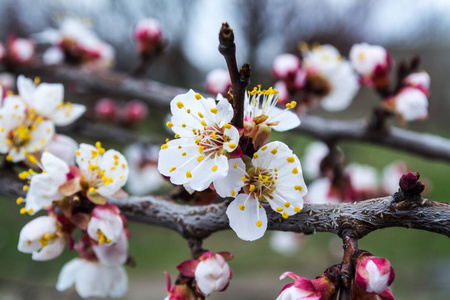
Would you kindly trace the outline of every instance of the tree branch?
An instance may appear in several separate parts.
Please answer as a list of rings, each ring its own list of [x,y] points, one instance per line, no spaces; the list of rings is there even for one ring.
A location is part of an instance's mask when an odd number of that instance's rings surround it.
[[[385,146],[422,156],[431,159],[437,159],[450,162],[450,140],[438,136],[425,133],[418,133],[394,127],[385,136],[370,134],[367,122],[363,120],[351,121],[332,120],[304,114],[300,116],[302,123],[295,131],[325,141],[362,141]],[[133,79],[125,74],[115,73],[95,73],[67,66],[46,66],[39,63],[23,66],[18,66],[12,71],[17,74],[23,74],[27,76],[39,76],[45,80],[56,82],[71,83],[75,82],[81,86],[97,92],[129,98],[138,98],[152,105],[163,107],[168,107],[170,102],[176,95],[186,93],[185,89],[169,86],[154,81]]]
[[[306,234],[311,234],[317,232],[328,232],[342,236],[345,230],[352,229],[358,240],[373,231],[384,228],[395,227],[413,228],[438,233],[450,237],[450,204],[423,199],[423,202],[406,200],[394,203],[392,195],[380,198],[352,203],[332,204],[305,204],[304,209],[300,212],[286,219],[282,218],[281,214],[275,212],[268,206],[264,204],[268,217],[268,229],[281,231],[302,232]],[[164,199],[151,196],[145,197],[130,197],[126,199],[109,198],[112,202],[118,205],[124,215],[131,221],[136,221],[168,228],[177,232],[185,238],[203,239],[215,232],[229,229],[228,220],[226,214],[227,202],[202,206],[190,206],[177,204]],[[14,171],[0,169],[0,194],[13,198],[24,195],[21,182]]]

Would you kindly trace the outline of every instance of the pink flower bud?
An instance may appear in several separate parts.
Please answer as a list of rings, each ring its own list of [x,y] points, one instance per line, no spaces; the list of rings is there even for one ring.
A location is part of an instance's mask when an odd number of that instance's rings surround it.
[[[151,53],[157,49],[162,47],[163,41],[163,33],[160,25],[158,21],[154,19],[149,18],[139,21],[134,30],[134,38],[138,47],[138,50],[141,54],[146,53]]]
[[[272,68],[272,72],[275,77],[281,80],[285,80],[289,81],[294,79],[298,70],[300,67],[300,61],[298,57],[294,55],[290,54],[282,54],[275,57],[274,62]]]
[[[404,84],[408,85],[408,86],[416,88],[420,90],[427,96],[429,95],[430,81],[430,77],[428,73],[426,72],[416,72],[418,73],[413,73],[408,76],[404,79]]]
[[[406,172],[408,173],[403,174],[399,182],[400,187],[404,190],[410,190],[416,187],[418,181],[418,177],[417,174],[410,172]]]
[[[103,98],[98,101],[97,102],[95,108],[95,114],[98,119],[104,121],[113,121],[116,117],[118,111],[118,107],[115,101],[109,98]]]
[[[353,282],[352,291],[352,299],[355,300],[394,300],[394,297],[389,288],[388,288],[381,293],[380,294],[370,293],[369,293],[362,289],[357,286],[355,282]]]
[[[407,122],[417,120],[421,120],[425,119],[428,115],[428,101],[427,96],[420,90],[412,87],[408,87],[402,89],[395,97],[395,111],[401,118]]]
[[[303,299],[308,300],[325,300],[330,299],[330,297],[335,291],[335,287],[327,278],[322,276],[316,279],[312,280],[307,279],[300,276],[292,272],[285,272],[280,276],[280,280],[281,280],[288,276],[295,280],[295,283],[288,284],[281,290],[277,300],[292,300],[290,299],[301,300]]]
[[[8,55],[11,61],[15,63],[26,63],[32,60],[34,56],[35,52],[35,45],[33,41],[28,39],[13,37],[9,39]]]
[[[142,101],[138,100],[133,100],[126,104],[124,108],[123,113],[123,119],[126,123],[131,125],[135,125],[143,121],[144,121],[147,116],[148,112],[148,108],[147,107]]]
[[[359,287],[369,293],[373,293],[380,294],[384,292],[391,284],[395,278],[395,274],[393,269],[390,263],[387,259],[379,257],[369,256],[365,256],[357,263],[356,268],[355,281],[358,286]]]
[[[206,81],[207,91],[212,94],[215,95],[221,93],[225,98],[231,85],[231,82],[229,74],[227,70],[221,69],[214,69],[207,74]]]
[[[227,262],[234,257],[228,252],[222,252],[216,253],[209,251],[203,254],[196,260],[189,260],[180,264],[177,268],[184,276],[191,277],[195,277],[198,291],[203,295],[207,296],[216,291],[224,291],[227,287],[233,275],[232,271]]]

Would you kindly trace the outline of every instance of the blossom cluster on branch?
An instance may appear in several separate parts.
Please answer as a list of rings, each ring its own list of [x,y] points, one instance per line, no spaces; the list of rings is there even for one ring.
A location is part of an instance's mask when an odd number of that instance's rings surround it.
[[[328,111],[347,109],[361,84],[370,87],[381,96],[382,105],[372,116],[368,134],[386,134],[386,117],[396,115],[402,123],[422,119],[428,115],[429,75],[418,71],[418,60],[399,64],[396,81],[390,77],[395,63],[385,48],[364,44],[354,44],[346,61],[332,45],[300,45],[301,57],[285,53],[275,58],[272,73],[279,81],[265,90],[259,85],[249,89],[251,70],[247,63],[238,69],[235,53],[234,31],[224,22],[219,34],[219,50],[228,65],[228,72],[214,71],[207,76],[207,90],[216,97],[203,96],[192,90],[174,97],[170,103],[171,116],[166,125],[175,134],[158,149],[145,149],[142,145],[130,147],[129,162],[119,151],[104,149],[99,141],[95,145],[79,144],[67,137],[55,134],[55,126],[66,126],[78,119],[87,109],[82,105],[63,102],[65,88],[60,84],[49,84],[19,76],[17,82],[18,94],[14,95],[13,86],[0,82],[0,153],[4,155],[4,168],[20,169],[19,178],[27,182],[22,189],[27,196],[17,198],[21,213],[33,215],[45,209],[46,214],[33,219],[20,231],[18,251],[32,254],[32,260],[50,260],[60,255],[66,247],[79,255],[62,268],[56,286],[61,291],[73,286],[81,297],[122,297],[127,290],[128,281],[124,266],[133,264],[128,252],[127,217],[132,209],[134,216],[145,215],[145,203],[138,204],[122,190],[128,180],[130,189],[144,195],[165,182],[156,170],[174,185],[180,185],[168,196],[192,205],[210,203],[220,197],[229,199],[218,206],[207,206],[226,217],[225,225],[217,225],[202,235],[191,234],[172,214],[164,226],[177,229],[188,241],[192,257],[177,266],[179,273],[173,286],[167,272],[167,299],[203,299],[214,292],[225,290],[234,275],[228,263],[234,256],[226,251],[214,252],[202,248],[202,238],[229,225],[242,240],[252,241],[261,238],[268,228],[306,232],[314,227],[310,223],[296,224],[296,216],[301,215],[305,203],[347,203],[377,196],[376,174],[367,167],[351,164],[346,167],[341,153],[334,140],[324,139],[327,144],[309,150],[311,155],[303,160],[306,174],[317,179],[306,187],[300,158],[282,141],[267,142],[272,130],[287,131],[298,127],[304,110],[320,105]],[[394,299],[389,287],[395,276],[389,261],[358,248],[357,240],[372,230],[346,216],[333,218],[322,230],[337,233],[343,240],[345,252],[342,262],[330,267],[315,279],[309,280],[291,272],[282,273],[280,280],[288,276],[296,281],[282,288],[277,299]],[[39,42],[49,42],[53,45],[42,55],[44,63],[52,65],[66,63],[91,71],[100,72],[113,66],[114,50],[76,20],[66,19],[57,30],[52,29],[33,36]],[[417,173],[408,173],[404,165],[396,165],[389,170],[391,174],[384,189],[389,195],[395,192],[392,202],[407,208],[434,206],[421,197],[424,187]],[[133,73],[134,77],[142,76],[152,61],[162,53],[166,44],[160,25],[156,20],[148,19],[137,23],[133,33],[141,63]],[[99,120],[135,126],[147,116],[146,106],[136,100],[126,105],[121,113],[114,100],[106,98],[96,103],[95,114]],[[7,48],[0,44],[0,60],[13,69],[15,65],[30,64],[35,58],[34,41],[11,37]],[[431,227],[426,230],[448,234],[448,228]]]

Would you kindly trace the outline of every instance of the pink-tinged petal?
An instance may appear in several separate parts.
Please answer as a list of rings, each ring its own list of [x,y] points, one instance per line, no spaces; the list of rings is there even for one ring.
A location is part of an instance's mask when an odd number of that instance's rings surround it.
[[[217,94],[221,94],[226,95],[228,91],[231,86],[231,82],[230,78],[229,73],[227,70],[223,69],[214,69],[207,74],[206,81],[206,86],[208,93],[215,95]]]
[[[198,260],[192,260],[187,260],[178,265],[177,268],[180,272],[182,274],[185,276],[194,278],[195,276],[195,269],[196,269],[199,262]]]
[[[219,255],[214,255],[211,257],[200,261],[197,266],[195,270],[195,277],[197,285],[198,290],[204,295],[208,295],[215,291],[219,291],[224,289],[228,285],[230,276],[230,269],[228,265],[223,257]]]
[[[92,191],[94,192],[88,192],[87,194],[87,198],[93,203],[99,205],[105,205],[107,202],[107,198],[102,195],[96,191]]]
[[[296,280],[301,278],[303,278],[295,273],[288,271],[286,272],[284,272],[279,278],[279,280],[282,280],[288,276],[294,280]]]
[[[171,289],[171,279],[169,273],[166,271],[164,271],[164,274],[166,278],[166,292],[169,293]]]
[[[251,241],[261,238],[264,234],[267,228],[267,216],[264,209],[256,199],[245,194],[239,194],[230,204],[227,209],[226,213],[229,220],[230,227],[235,231],[239,238],[244,240]],[[244,206],[244,210],[241,209],[243,204]]]
[[[69,196],[73,195],[78,192],[82,190],[82,188],[80,182],[80,177],[77,177],[67,181],[58,187],[58,192],[65,196]]]
[[[87,230],[88,225],[91,217],[89,214],[85,213],[76,213],[71,216],[70,220],[74,225],[82,230]]]
[[[386,290],[391,283],[394,279],[395,275],[394,271],[388,260],[384,258],[368,256],[360,260],[356,266],[355,283],[361,288],[370,293],[374,293],[379,294]]]
[[[221,255],[227,262],[232,260],[234,259],[234,255],[233,254],[229,252],[224,251],[222,252],[217,252],[216,255]]]

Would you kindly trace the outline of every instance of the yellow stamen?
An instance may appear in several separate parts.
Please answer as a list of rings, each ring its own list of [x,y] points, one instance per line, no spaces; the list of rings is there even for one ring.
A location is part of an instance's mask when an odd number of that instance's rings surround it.
[[[295,161],[294,157],[292,156],[287,158],[287,162],[292,163]]]
[[[169,171],[169,172],[173,172],[176,168],[177,167],[172,167]]]
[[[177,107],[180,109],[184,107],[183,103],[180,101],[178,102],[177,103]]]
[[[196,95],[195,93],[195,97],[198,101],[199,100],[203,97],[198,93]]]
[[[259,220],[256,222],[256,226],[261,227],[262,226],[262,222],[263,221]]]
[[[197,159],[198,162],[201,162],[205,157],[201,155],[201,157],[200,155]]]
[[[245,206],[246,205],[242,204],[239,206],[240,210],[244,211],[245,210]]]
[[[163,144],[161,147],[161,149],[165,149],[169,147],[168,146],[167,144]]]
[[[296,168],[295,167],[292,171],[293,174],[297,174],[298,173],[298,169]]]
[[[175,125],[171,122],[167,122],[166,125],[166,126],[170,128],[174,126]]]
[[[298,186],[294,186],[295,190],[301,191],[302,190],[302,186],[300,185],[296,185]]]
[[[187,171],[186,174],[187,179],[188,178],[192,178],[192,175],[190,171]]]
[[[283,212],[282,217],[286,219],[290,216],[289,215],[287,212]]]
[[[218,110],[217,108],[211,108],[210,111],[215,114],[219,111]]]
[[[301,208],[296,206],[295,208],[294,206],[294,211],[298,213],[301,211]]]
[[[215,172],[217,171],[218,167],[219,166],[215,165],[212,167],[212,171]]]

